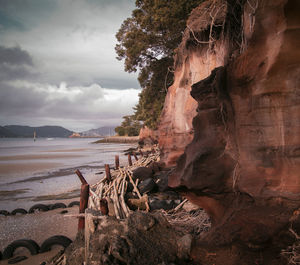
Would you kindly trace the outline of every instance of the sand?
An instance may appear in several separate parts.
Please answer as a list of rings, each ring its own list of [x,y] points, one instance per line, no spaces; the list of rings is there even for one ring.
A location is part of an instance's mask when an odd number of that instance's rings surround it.
[[[38,154],[32,155],[34,154],[29,154],[27,155],[23,155],[5,156],[0,156],[0,161],[8,161],[23,160],[27,160],[44,159],[58,159],[73,158],[82,157],[82,155],[72,154]]]
[[[0,163],[0,175],[13,174],[19,174],[28,172],[32,172],[43,171],[57,168],[64,165],[62,163],[48,162],[28,163],[15,163],[14,164],[8,163]]]
[[[6,246],[15,240],[25,238],[35,240],[40,245],[48,238],[55,235],[63,235],[68,237],[72,240],[76,238],[78,218],[67,217],[59,213],[63,210],[68,210],[68,214],[78,214],[78,206],[73,206],[75,207],[64,209],[56,209],[51,211],[32,214],[12,216],[0,216],[0,233],[1,237],[0,244],[0,250],[3,251]],[[16,264],[38,264],[56,255],[60,248],[54,248],[53,251],[38,255],[32,256],[25,250],[16,252],[16,255],[23,255],[28,257],[28,259]],[[8,264],[7,261],[1,261],[0,264]]]

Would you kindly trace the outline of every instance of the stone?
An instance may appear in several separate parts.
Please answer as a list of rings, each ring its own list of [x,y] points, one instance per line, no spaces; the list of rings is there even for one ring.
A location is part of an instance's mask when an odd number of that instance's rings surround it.
[[[152,169],[145,167],[139,167],[134,170],[133,171],[133,178],[134,180],[139,179],[141,181],[142,181],[146,179],[151,178],[153,175]]]
[[[156,184],[152,178],[149,178],[144,180],[138,184],[138,188],[140,192],[140,193],[145,194],[143,193],[148,193],[152,191],[156,188]]]
[[[169,210],[173,209],[176,204],[175,204],[173,200],[162,200],[155,198],[150,198],[149,201],[150,210],[157,210],[161,209],[165,210]]]

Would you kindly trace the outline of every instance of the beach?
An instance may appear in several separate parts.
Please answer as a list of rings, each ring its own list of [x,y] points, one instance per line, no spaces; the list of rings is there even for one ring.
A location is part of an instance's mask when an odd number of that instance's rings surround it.
[[[47,205],[59,202],[67,205],[73,201],[79,201],[80,187],[80,182],[74,172],[78,168],[91,185],[99,181],[104,175],[104,164],[111,164],[112,168],[116,154],[120,155],[120,164],[127,164],[127,156],[123,155],[123,151],[133,146],[132,144],[112,143],[91,144],[95,139],[78,139],[58,138],[50,141],[46,139],[39,139],[35,142],[30,139],[0,139],[0,210],[12,211],[17,208],[22,208],[28,211],[33,205],[41,203]],[[48,238],[55,235],[63,235],[73,240],[76,236],[78,219],[64,216],[60,211],[67,210],[67,214],[78,214],[78,206],[73,206],[72,208],[58,209],[30,214],[10,216],[0,216],[0,251],[15,240],[25,238],[34,240],[40,245]],[[45,254],[39,254],[17,264],[39,264],[57,254],[58,248]],[[1,261],[0,264],[8,264],[7,261]],[[16,255],[22,255],[22,252],[17,252]],[[29,255],[25,251],[24,256]]]
[[[38,138],[35,142],[31,139],[27,138],[2,138],[0,141],[0,210],[4,210],[11,211],[16,208],[23,208],[27,210],[38,201],[42,203],[49,204],[59,200],[63,200],[75,198],[79,196],[80,183],[74,172],[79,169],[91,185],[97,182],[103,177],[104,168],[104,164],[110,164],[113,166],[115,155],[119,155],[121,164],[127,162],[127,157],[123,155],[123,151],[131,147],[134,144],[114,143],[91,144],[96,140],[87,138],[81,139],[57,138],[50,140],[43,138]]]
[[[78,220],[77,218],[67,217],[60,213],[64,209],[57,209],[46,212],[42,212],[31,214],[12,216],[0,216],[0,233],[1,237],[0,244],[0,249],[3,253],[4,248],[15,240],[20,239],[32,239],[40,246],[48,238],[55,235],[63,235],[69,238],[73,241],[75,239],[77,232],[77,226]],[[17,264],[38,264],[49,259],[57,254],[60,248],[56,248],[51,251],[34,256],[30,255],[27,250],[16,250],[15,256],[26,256],[29,258]],[[74,206],[71,208],[67,208],[68,214],[78,214],[78,206]],[[2,260],[0,264],[8,264],[6,260]]]

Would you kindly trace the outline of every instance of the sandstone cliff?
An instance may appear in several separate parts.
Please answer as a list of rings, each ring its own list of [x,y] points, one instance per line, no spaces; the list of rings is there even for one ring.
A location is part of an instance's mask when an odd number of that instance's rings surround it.
[[[259,252],[263,260],[256,264],[283,264],[273,255],[287,244],[292,242],[293,235],[287,231],[292,222],[295,228],[298,216],[293,214],[300,206],[300,91],[299,85],[300,63],[300,2],[296,0],[282,0],[214,1],[205,2],[193,11],[181,45],[177,53],[175,76],[175,82],[168,92],[161,120],[159,141],[164,153],[164,159],[169,165],[174,163],[187,145],[183,155],[179,158],[176,169],[169,179],[169,186],[179,190],[199,206],[204,207],[211,217],[214,225],[209,234],[195,245],[194,258],[205,264],[255,264],[252,256],[260,260],[259,255],[254,254],[247,260],[247,255],[254,250]],[[217,255],[209,258],[206,254],[209,249],[213,249]]]

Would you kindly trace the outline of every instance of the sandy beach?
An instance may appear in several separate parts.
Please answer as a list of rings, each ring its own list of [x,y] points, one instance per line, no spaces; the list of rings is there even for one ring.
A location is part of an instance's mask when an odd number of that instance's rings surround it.
[[[72,240],[76,238],[78,220],[77,218],[67,217],[59,213],[63,210],[67,210],[69,214],[78,214],[78,207],[75,206],[71,208],[61,209],[57,209],[46,212],[42,212],[31,214],[12,216],[0,216],[0,232],[1,236],[0,245],[0,250],[3,251],[6,246],[15,240],[20,239],[31,239],[37,242],[39,246],[43,243],[43,241],[54,235],[63,235],[68,237]],[[52,251],[44,254],[40,254],[36,256],[32,256],[25,251],[17,251],[14,256],[19,255],[24,255],[30,258],[17,264],[33,264],[31,265],[39,264],[52,256],[55,256],[58,251],[58,247]],[[7,261],[1,261],[0,264],[8,264]]]

